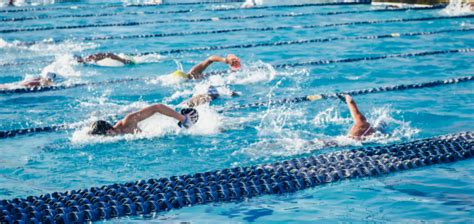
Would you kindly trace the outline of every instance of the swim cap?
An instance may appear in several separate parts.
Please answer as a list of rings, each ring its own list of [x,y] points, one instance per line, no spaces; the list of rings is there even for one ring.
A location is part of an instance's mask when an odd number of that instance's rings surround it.
[[[240,59],[235,55],[233,54],[229,54],[228,53],[227,58],[232,60],[235,61],[231,64],[230,65],[231,70],[236,71],[240,69],[241,67],[241,63]]]
[[[92,135],[103,135],[107,134],[107,131],[113,129],[113,126],[109,123],[106,121],[102,120],[98,120],[91,125],[91,129],[88,133]]]
[[[211,85],[212,86],[209,86],[208,90],[208,94],[211,98],[213,100],[217,99],[220,95],[219,92],[216,87]]]
[[[49,81],[54,82],[58,77],[59,76],[55,73],[51,72],[47,72],[47,73],[44,78],[48,79]]]
[[[187,74],[180,70],[177,70],[171,74],[172,76],[176,78],[189,79],[189,76]]]

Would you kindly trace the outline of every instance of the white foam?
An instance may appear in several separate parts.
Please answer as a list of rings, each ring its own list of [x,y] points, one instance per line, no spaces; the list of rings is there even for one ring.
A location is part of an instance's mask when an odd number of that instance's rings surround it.
[[[275,69],[269,64],[261,61],[258,61],[244,67],[245,68],[241,70],[236,72],[232,72],[222,77],[225,81],[226,84],[252,84],[264,82],[268,82],[274,79],[277,73]],[[217,77],[210,77],[210,80],[217,82]],[[219,84],[218,82],[214,84]]]
[[[65,54],[62,55],[57,55],[52,63],[48,65],[42,69],[41,74],[43,76],[49,72],[51,72],[55,73],[64,77],[81,77],[81,72],[77,70],[75,68],[78,64],[78,63],[74,58],[72,55]]]
[[[346,124],[352,120],[349,118],[342,118],[340,114],[336,107],[332,106],[322,111],[318,112],[312,121],[314,126],[320,128],[326,127],[329,124],[340,124],[338,125]]]
[[[264,159],[271,158],[275,156],[291,156],[323,149],[328,147],[361,146],[365,144],[385,144],[409,139],[414,137],[419,131],[419,130],[410,126],[410,122],[395,119],[390,114],[399,112],[391,110],[389,106],[372,109],[367,115],[367,119],[374,125],[380,122],[385,122],[387,125],[386,134],[379,132],[361,141],[356,140],[345,135],[353,123],[350,117],[342,117],[339,112],[335,107],[331,107],[316,114],[311,123],[304,120],[305,112],[300,109],[283,108],[283,107],[270,109],[260,117],[260,125],[255,128],[258,130],[258,141],[233,153],[235,155],[240,154],[244,154],[253,159]],[[310,126],[309,129],[298,130],[296,125]],[[334,132],[335,128],[339,134],[334,136],[330,136],[325,133],[330,132]]]
[[[474,12],[474,8],[473,10],[474,5],[472,5],[473,3],[469,3],[465,0],[450,0],[450,2],[447,7],[442,10],[441,13],[446,15],[453,16],[464,15],[473,14]]]
[[[138,125],[142,132],[133,134],[129,134],[114,136],[94,136],[87,134],[91,129],[86,125],[73,132],[71,139],[74,144],[90,144],[121,141],[124,140],[131,141],[139,139],[148,139],[161,137],[167,135],[174,135],[178,134],[191,135],[209,135],[219,133],[221,129],[221,119],[219,115],[208,106],[201,106],[196,108],[200,117],[197,123],[189,129],[182,129],[177,126],[177,121],[174,119],[160,114],[156,114],[149,118],[139,123]],[[125,106],[118,112],[128,111],[132,108],[136,108],[138,105],[143,106],[141,102],[140,104],[134,104]],[[97,116],[92,116],[84,122],[89,124],[99,118]]]
[[[167,59],[167,57],[159,54],[155,54],[141,55],[133,56],[131,57],[124,54],[119,54],[119,56],[133,61],[138,64],[147,63],[153,63],[160,62],[166,59]]]

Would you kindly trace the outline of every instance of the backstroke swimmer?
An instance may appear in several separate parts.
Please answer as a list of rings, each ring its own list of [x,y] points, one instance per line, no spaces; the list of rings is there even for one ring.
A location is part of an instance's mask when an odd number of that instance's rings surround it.
[[[199,117],[198,112],[194,109],[190,108],[186,108],[182,109],[179,113],[167,106],[162,104],[157,104],[148,106],[136,112],[130,113],[121,120],[117,122],[113,125],[104,120],[100,120],[96,121],[92,124],[88,133],[91,135],[97,135],[112,136],[126,134],[134,134],[142,132],[138,126],[138,123],[152,116],[157,113],[176,119],[178,122],[178,126],[182,128],[190,128],[198,121]]]

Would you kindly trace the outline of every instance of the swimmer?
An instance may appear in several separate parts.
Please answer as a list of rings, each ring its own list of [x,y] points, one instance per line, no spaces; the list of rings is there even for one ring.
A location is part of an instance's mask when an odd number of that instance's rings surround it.
[[[204,104],[209,103],[217,99],[221,96],[225,95],[233,97],[240,96],[240,93],[229,90],[224,88],[212,86],[212,85],[208,87],[207,93],[199,94],[194,95],[192,98],[185,102],[186,105],[191,108]]]
[[[28,78],[22,81],[13,83],[1,84],[0,85],[0,89],[6,89],[14,87],[33,88],[46,87],[51,86],[58,82],[60,79],[59,75],[55,73],[49,72],[47,74],[43,76],[39,76],[31,78]]]
[[[86,57],[84,57],[77,55],[74,56],[78,63],[94,63],[98,65],[107,66],[120,66],[134,64],[136,63],[132,60],[117,55],[112,53],[96,53],[98,54],[93,54]]]
[[[225,58],[213,55],[208,58],[195,66],[187,73],[182,72],[184,71],[178,70],[171,74],[175,77],[184,79],[188,80],[189,79],[193,79],[197,80],[205,78],[204,74],[203,76],[203,71],[209,67],[212,63],[219,62],[227,64],[230,66],[231,70],[235,71],[240,69],[241,68],[240,59],[236,56],[232,54],[230,54]]]
[[[349,95],[344,95],[338,94],[337,96],[344,102],[346,103],[349,109],[351,116],[354,120],[354,124],[350,129],[348,133],[348,136],[354,139],[359,140],[363,140],[367,137],[373,135],[378,129],[378,127],[374,127],[368,122],[366,118],[359,110],[355,102],[351,96]]]
[[[117,122],[113,125],[103,120],[99,120],[93,123],[89,132],[89,134],[94,135],[104,135],[111,136],[123,134],[132,134],[141,132],[138,126],[138,123],[152,116],[156,113],[159,113],[166,116],[171,117],[178,120],[178,126],[182,128],[189,128],[198,121],[199,116],[196,110],[191,108],[187,108],[183,109],[179,113],[165,105],[161,104],[156,104],[144,108],[139,111],[131,113],[125,116],[125,118]]]

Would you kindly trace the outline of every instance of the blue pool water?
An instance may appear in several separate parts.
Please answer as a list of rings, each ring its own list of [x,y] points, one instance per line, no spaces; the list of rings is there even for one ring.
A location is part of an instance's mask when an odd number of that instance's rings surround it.
[[[73,130],[14,137],[0,140],[0,200],[115,183],[207,171],[221,168],[259,164],[359,146],[394,143],[425,137],[472,130],[474,123],[474,86],[471,82],[432,88],[356,96],[356,101],[370,121],[383,120],[388,123],[389,134],[360,143],[344,137],[352,123],[347,109],[341,102],[332,100],[227,112],[220,114],[215,110],[227,106],[265,100],[399,84],[445,79],[474,73],[473,53],[450,54],[277,69],[270,65],[313,60],[350,58],[474,47],[474,32],[456,32],[422,36],[376,39],[347,40],[308,44],[195,52],[170,55],[151,55],[134,58],[140,63],[134,66],[114,67],[84,66],[73,62],[72,55],[100,52],[132,53],[183,48],[335,37],[351,37],[474,27],[472,18],[332,27],[311,29],[292,29],[272,31],[250,31],[216,34],[134,39],[119,39],[87,42],[79,40],[86,37],[162,33],[256,27],[297,26],[361,21],[446,16],[442,10],[374,12],[334,15],[323,15],[201,22],[176,22],[136,26],[110,27],[6,33],[0,35],[0,64],[27,61],[28,65],[0,67],[0,83],[19,81],[26,76],[52,71],[63,75],[66,83],[92,82],[129,77],[149,77],[150,80],[102,86],[94,86],[39,93],[0,95],[0,130],[67,124],[76,124]],[[286,195],[260,197],[237,203],[213,204],[186,208],[157,215],[148,222],[192,222],[201,223],[230,222],[235,223],[258,222],[399,222],[474,222],[474,170],[472,160],[461,162],[418,169],[377,178],[344,181]],[[31,20],[0,23],[0,30],[30,27],[58,26],[234,16],[367,10],[375,7],[364,5],[214,11],[204,10],[240,6],[235,4],[107,8],[99,8],[106,3],[95,3],[96,8],[78,8],[32,12],[1,13],[0,18],[74,14],[157,11],[193,9],[193,13],[139,15]],[[146,105],[160,102],[175,106],[210,84],[220,85],[243,94],[237,98],[224,97],[207,106],[199,107],[200,121],[191,130],[179,130],[174,121],[157,116],[143,123],[144,134],[117,137],[95,138],[86,135],[88,123],[99,118],[119,118]],[[213,54],[224,55],[231,53],[241,57],[244,69],[236,73],[212,76],[205,81],[178,83],[166,77],[181,64],[185,69]],[[40,41],[50,39],[67,40],[57,44],[38,43],[31,46],[18,46],[20,42]],[[321,139],[334,139],[342,146],[328,149],[321,147]],[[112,222],[143,222],[141,217],[117,219]],[[211,70],[227,69],[221,65],[212,65]]]

